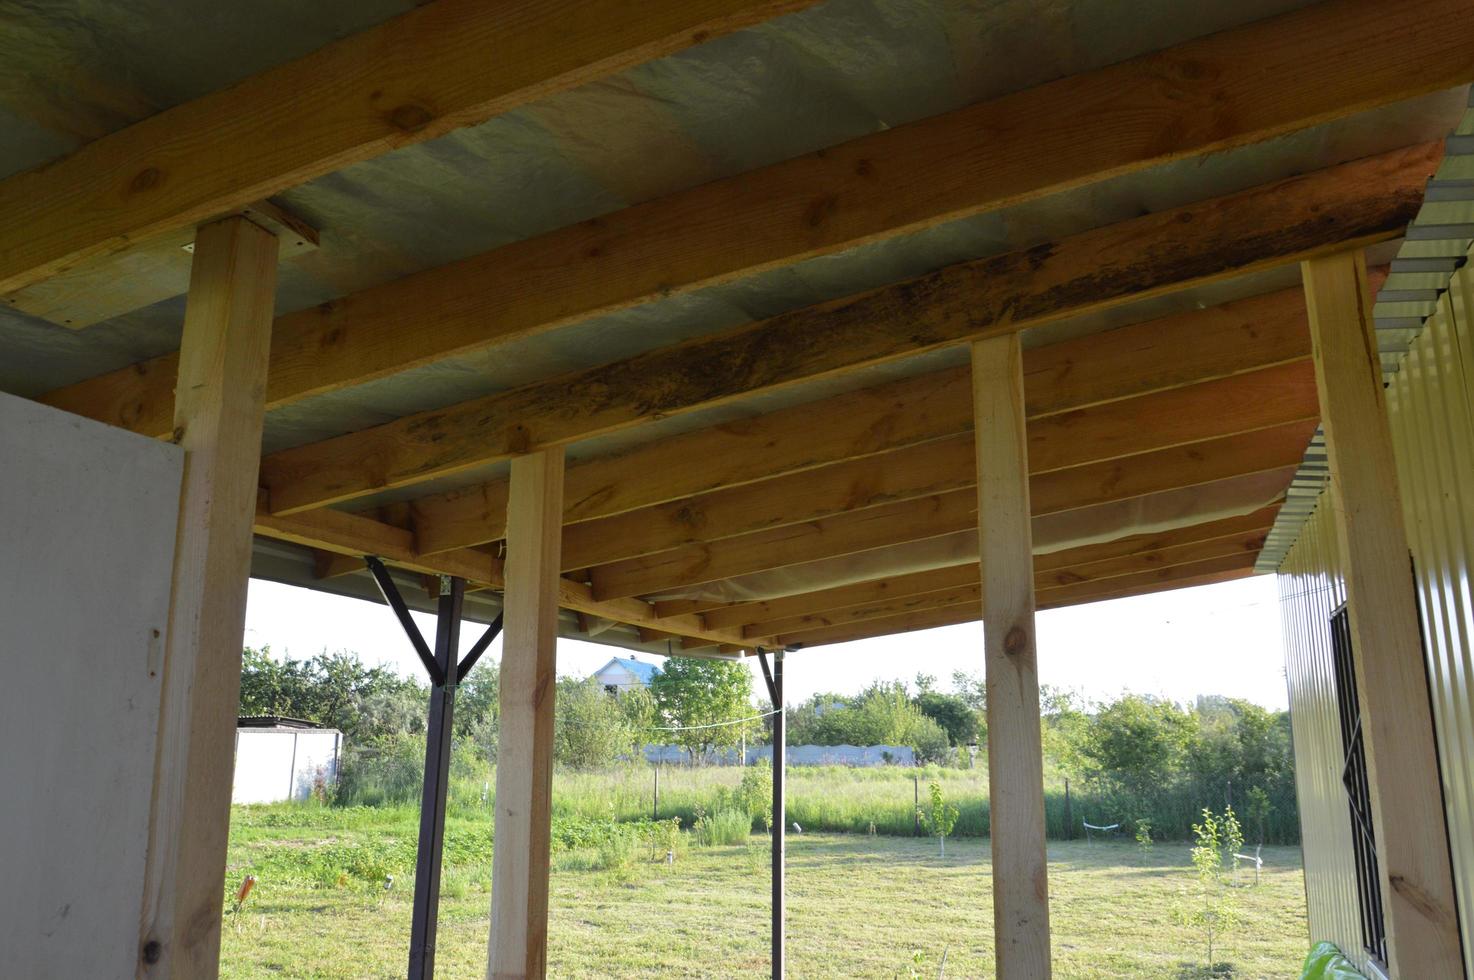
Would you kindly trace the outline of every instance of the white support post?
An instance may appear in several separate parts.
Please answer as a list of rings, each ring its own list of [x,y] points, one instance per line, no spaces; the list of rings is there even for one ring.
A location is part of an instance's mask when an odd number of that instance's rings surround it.
[[[972,343],[972,367],[979,509],[978,517],[985,644],[992,865],[997,976],[1002,980],[1045,980],[1051,971],[1041,737],[1035,641],[1033,569],[1022,363],[1018,335],[1011,334]]]
[[[550,848],[554,704],[564,461],[563,449],[553,448],[513,459],[511,468],[506,547],[503,652],[500,668],[500,727],[496,783],[492,902],[488,976],[497,980],[520,980],[545,976]]]
[[[198,229],[180,351],[173,438],[186,452],[174,567],[141,920],[138,977],[200,978],[217,974],[245,612],[279,242],[272,234],[242,217],[230,217]]]
[[[1370,314],[1372,304],[1363,254],[1358,250],[1308,261],[1302,267],[1318,388],[1334,489],[1329,495],[1343,564],[1389,951],[1393,976],[1407,978],[1460,977],[1463,970],[1442,792],[1425,663],[1376,339]]]

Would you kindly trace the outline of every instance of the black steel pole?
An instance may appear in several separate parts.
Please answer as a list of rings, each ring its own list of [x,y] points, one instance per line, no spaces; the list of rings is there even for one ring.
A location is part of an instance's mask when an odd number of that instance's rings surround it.
[[[457,660],[464,587],[463,579],[441,576],[434,657],[439,677],[432,676],[414,894],[408,980],[430,980],[433,976],[449,765],[453,738],[453,708],[458,677]]]
[[[775,652],[772,666],[773,704],[773,808],[774,833],[772,844],[772,926],[771,949],[772,973],[774,980],[782,980],[785,974],[785,855],[786,829],[785,781],[786,759],[786,724],[783,689],[783,665],[784,655],[781,650]]]

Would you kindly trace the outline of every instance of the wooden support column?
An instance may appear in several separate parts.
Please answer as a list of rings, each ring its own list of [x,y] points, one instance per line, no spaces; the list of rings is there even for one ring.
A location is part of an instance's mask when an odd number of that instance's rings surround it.
[[[186,450],[165,661],[139,945],[139,977],[198,978],[217,973],[244,623],[278,252],[277,238],[245,218],[232,217],[201,227],[197,233],[181,346],[172,438]]]
[[[1427,675],[1376,342],[1364,256],[1358,250],[1305,262],[1302,268],[1321,409],[1334,489],[1326,498],[1335,509],[1335,524],[1343,563],[1371,798],[1392,975],[1407,978],[1464,976]]]
[[[1016,333],[973,343],[972,360],[982,598],[984,625],[995,947],[999,980],[1041,980],[1051,975],[1050,942],[1039,701],[1035,644],[1033,565],[1021,348]]]
[[[512,459],[507,521],[503,654],[500,667],[500,730],[496,784],[492,902],[488,976],[496,980],[539,978],[545,976],[550,847],[555,671],[564,476],[564,450],[555,448]]]

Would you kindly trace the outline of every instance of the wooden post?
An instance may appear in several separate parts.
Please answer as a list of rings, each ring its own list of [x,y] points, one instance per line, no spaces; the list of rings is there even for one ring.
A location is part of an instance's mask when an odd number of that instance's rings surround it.
[[[217,974],[243,636],[278,249],[276,237],[242,217],[230,217],[198,229],[181,344],[172,438],[186,450],[165,660],[139,946],[139,977],[197,978]]]
[[[1371,302],[1364,257],[1359,250],[1304,262],[1302,268],[1319,395],[1332,475],[1332,491],[1326,497],[1332,507],[1343,564],[1370,787],[1391,970],[1395,977],[1462,977],[1463,971],[1442,793],[1424,657],[1376,341],[1370,316]]]
[[[555,666],[563,504],[564,452],[556,448],[512,459],[506,545],[503,654],[500,667],[500,736],[498,753],[488,976],[497,980],[540,978],[545,975],[551,819]]]
[[[992,861],[997,975],[1001,980],[1048,978],[1051,970],[1040,716],[1035,645],[1033,567],[1021,349],[1016,333],[973,343],[972,356],[982,597],[984,623]]]

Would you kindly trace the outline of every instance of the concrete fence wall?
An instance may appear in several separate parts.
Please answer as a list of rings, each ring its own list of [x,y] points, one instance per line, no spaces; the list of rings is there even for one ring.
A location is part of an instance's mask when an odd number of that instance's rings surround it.
[[[789,765],[841,765],[863,767],[890,765],[912,766],[916,764],[914,751],[910,747],[882,745],[868,746],[836,745],[832,746],[805,745],[787,747],[787,761]],[[691,764],[693,760],[690,752],[677,745],[646,745],[643,750],[646,760],[654,764]],[[707,752],[700,762],[706,765],[737,765],[739,761],[739,749],[729,748],[724,750]],[[772,760],[772,747],[768,745],[747,747],[745,763],[750,764],[758,760]]]

